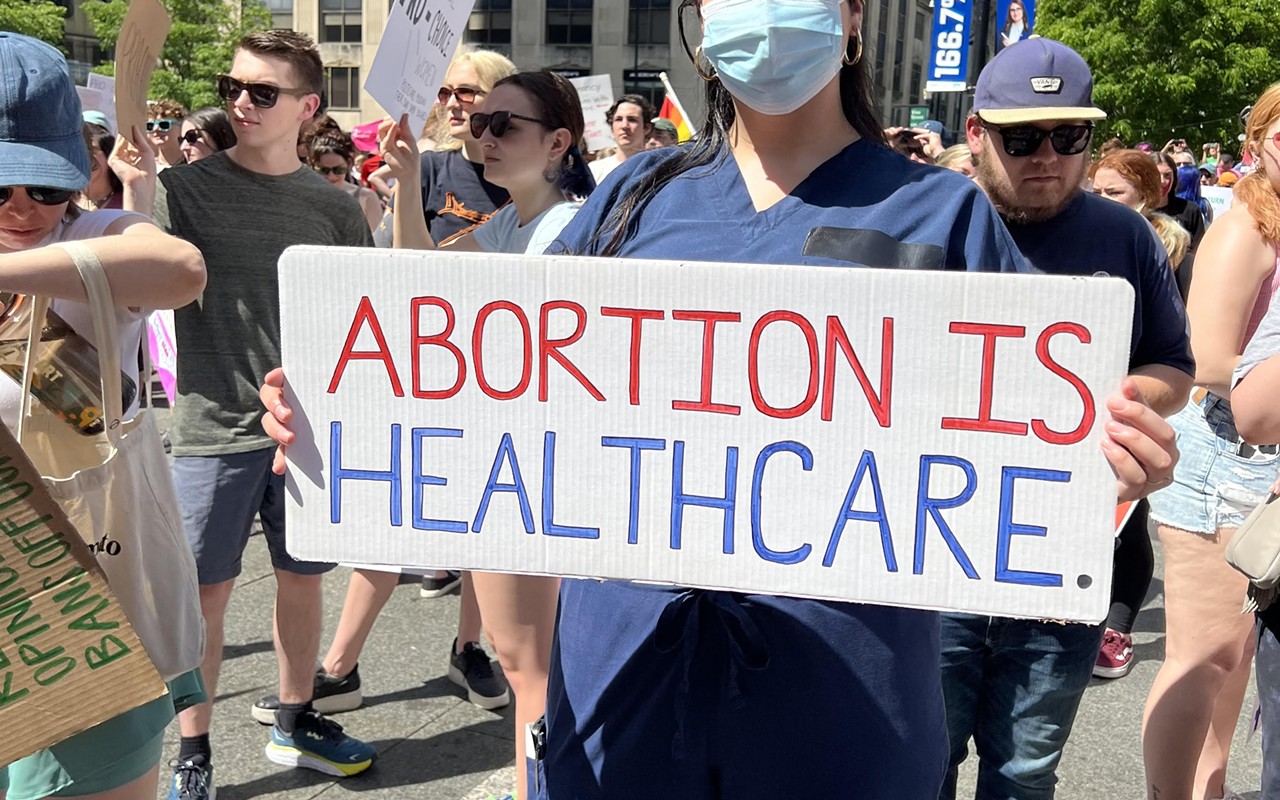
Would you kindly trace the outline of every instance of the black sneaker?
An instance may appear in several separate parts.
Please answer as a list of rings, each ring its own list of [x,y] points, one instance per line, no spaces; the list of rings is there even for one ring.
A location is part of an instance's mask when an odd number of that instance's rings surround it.
[[[420,596],[424,598],[434,598],[446,595],[459,587],[462,579],[461,573],[456,571],[446,571],[442,577],[423,576],[421,580]]]
[[[325,673],[322,666],[317,668],[313,691],[312,705],[315,710],[322,714],[331,714],[358,709],[362,704],[361,682],[357,665],[348,675],[341,677]],[[274,725],[275,715],[280,703],[278,695],[273,694],[262,697],[253,705],[251,713],[254,719],[263,725]]]
[[[469,702],[488,710],[501,708],[509,704],[510,700],[509,686],[504,678],[495,674],[491,661],[483,649],[476,642],[469,642],[465,644],[461,653],[456,653],[456,638],[450,649],[450,666],[448,676],[453,683],[466,689]]]

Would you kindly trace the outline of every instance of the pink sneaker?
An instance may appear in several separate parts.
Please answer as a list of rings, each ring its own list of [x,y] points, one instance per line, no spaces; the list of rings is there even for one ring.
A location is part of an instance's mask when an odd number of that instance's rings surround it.
[[[1107,629],[1093,669],[1093,676],[1101,678],[1112,679],[1124,677],[1131,669],[1133,662],[1132,636],[1111,629]]]

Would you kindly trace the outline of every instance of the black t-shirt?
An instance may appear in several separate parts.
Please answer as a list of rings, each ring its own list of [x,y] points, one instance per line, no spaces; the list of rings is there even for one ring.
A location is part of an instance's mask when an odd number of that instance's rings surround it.
[[[1191,281],[1195,251],[1204,235],[1207,226],[1203,214],[1198,205],[1176,196],[1170,195],[1165,206],[1157,210],[1175,219],[1191,236],[1190,250],[1176,270],[1175,276],[1178,289],[1184,303],[1186,302]]]

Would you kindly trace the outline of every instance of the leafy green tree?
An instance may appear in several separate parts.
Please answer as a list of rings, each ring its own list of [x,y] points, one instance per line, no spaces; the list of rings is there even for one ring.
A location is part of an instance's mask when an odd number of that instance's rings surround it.
[[[1186,139],[1192,146],[1209,141],[1223,142],[1224,150],[1238,152],[1237,136],[1242,132],[1238,114],[1278,77],[1274,54],[1280,51],[1280,27],[1276,26],[1276,0],[1043,0],[1037,10],[1036,33],[1068,43],[1085,57],[1094,72],[1094,102],[1110,115],[1099,127],[1096,143],[1116,135],[1130,144],[1146,139],[1159,148],[1172,138]]]
[[[0,0],[0,30],[14,32],[34,37],[47,42],[61,49],[64,37],[66,9],[49,0]]]
[[[269,28],[271,20],[270,14],[259,0],[242,0],[238,3],[229,3],[222,0],[161,0],[173,19],[173,25],[152,78],[149,90],[149,97],[174,99],[190,109],[221,104],[215,89],[216,76],[228,70],[238,41],[244,34]],[[115,46],[129,4],[127,0],[90,0],[84,6],[105,49]],[[95,70],[110,75],[113,65],[107,64]]]

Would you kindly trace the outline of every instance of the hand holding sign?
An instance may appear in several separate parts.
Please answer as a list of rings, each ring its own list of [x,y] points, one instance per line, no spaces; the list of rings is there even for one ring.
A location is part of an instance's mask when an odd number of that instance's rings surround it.
[[[263,385],[260,389],[260,400],[266,411],[263,416],[263,428],[267,434],[278,446],[273,459],[272,470],[274,474],[285,475],[287,447],[294,440],[295,435],[288,427],[292,417],[292,411],[285,400],[284,391],[284,368],[275,368],[265,376]]]
[[[409,128],[408,115],[402,114],[398,123],[391,120],[382,121],[378,131],[379,147],[390,176],[398,182],[408,182],[412,185],[420,182],[421,159],[416,140]]]
[[[108,161],[109,167],[121,181],[124,191],[126,209],[140,212],[149,216],[153,214],[156,185],[158,174],[156,149],[138,126],[131,128],[131,140],[122,133],[118,138]]]
[[[1121,394],[1107,398],[1106,406],[1112,418],[1106,425],[1107,436],[1102,443],[1102,449],[1116,475],[1117,496],[1120,501],[1137,500],[1170,483],[1178,457],[1175,434],[1171,426],[1145,403],[1133,378],[1126,378],[1121,387]]]
[[[135,127],[143,129],[147,118],[147,102],[150,80],[165,41],[172,26],[172,19],[158,0],[132,0],[122,25],[116,45],[115,76],[115,108],[120,132],[126,132]]]

